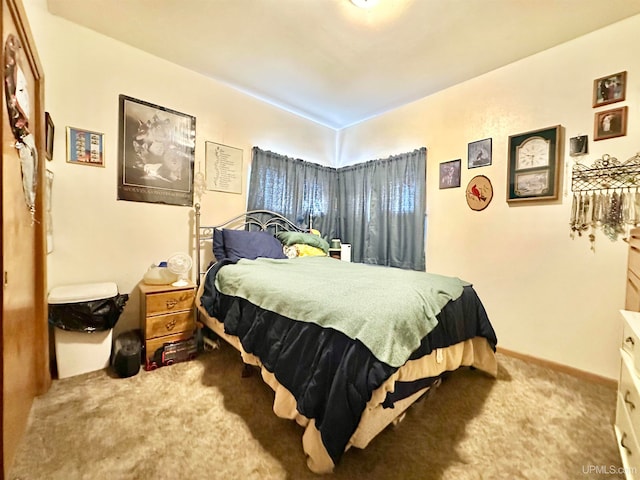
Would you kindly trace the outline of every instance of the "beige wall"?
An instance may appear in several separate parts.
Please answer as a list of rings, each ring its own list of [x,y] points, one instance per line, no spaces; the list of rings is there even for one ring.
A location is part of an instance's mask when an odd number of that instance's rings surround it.
[[[45,73],[46,110],[51,113],[55,126],[54,160],[46,164],[54,173],[52,205],[54,251],[48,256],[49,288],[64,284],[103,281],[116,281],[121,292],[130,293],[131,297],[114,333],[138,326],[139,297],[136,286],[149,266],[176,251],[192,252],[192,208],[117,200],[118,95],[123,94],[195,116],[196,120],[196,170],[205,168],[205,141],[212,141],[242,149],[245,178],[247,174],[253,146],[328,165],[333,160],[335,131],[262,102],[209,79],[49,14],[44,0],[26,0],[25,6]],[[102,168],[66,164],[66,125],[105,133],[106,167]],[[202,198],[203,222],[213,224],[246,210],[246,183],[243,179],[243,195],[208,191]]]
[[[426,253],[428,271],[461,277],[473,283],[486,306],[502,347],[614,378],[619,362],[617,351],[621,333],[618,310],[624,306],[624,297],[627,244],[621,240],[612,242],[598,231],[594,253],[586,237],[571,239],[568,227],[571,207],[570,170],[566,170],[561,200],[555,203],[509,206],[506,201],[507,146],[510,135],[560,124],[565,128],[566,167],[570,168],[574,159],[568,155],[568,137],[588,133],[590,153],[585,163],[606,153],[625,161],[639,150],[640,58],[637,54],[637,33],[640,28],[640,15],[500,69],[342,131],[339,137],[337,162],[342,165],[378,158],[422,146],[427,146],[427,191],[428,229]],[[598,109],[627,105],[629,109],[628,136],[593,142],[592,88],[594,79],[624,70],[628,72],[627,101]],[[472,177],[479,174],[490,177],[494,188],[494,199],[485,211],[471,212],[465,201],[465,187]],[[487,167],[467,169],[467,143],[488,137],[493,138],[493,164]],[[461,189],[438,189],[439,162],[462,158]]]
[[[137,327],[138,296],[135,287],[148,266],[173,252],[190,250],[192,214],[190,208],[116,201],[118,97],[121,93],[197,117],[196,169],[204,167],[204,141],[214,141],[243,149],[246,174],[252,145],[323,164],[347,165],[427,146],[428,227],[427,270],[473,281],[495,326],[502,347],[614,378],[617,370],[616,350],[621,332],[617,310],[623,306],[626,245],[623,241],[612,242],[598,232],[595,252],[591,251],[587,238],[569,238],[570,174],[564,178],[563,195],[558,203],[509,206],[506,202],[506,155],[508,135],[559,124],[565,128],[565,137],[589,134],[591,160],[606,152],[625,160],[637,151],[640,60],[633,48],[640,21],[638,16],[477,78],[358,125],[337,132],[268,105],[211,80],[50,15],[43,0],[24,1],[46,76],[46,107],[56,123],[54,161],[47,164],[55,174],[53,198],[54,251],[49,256],[49,286],[79,282],[112,280],[133,296],[116,330]],[[627,99],[622,105],[629,105],[628,136],[593,143],[592,79],[624,70],[628,71]],[[438,190],[438,163],[458,158],[463,159],[462,186],[478,173],[488,176],[493,183],[495,196],[489,208],[473,213],[466,205],[463,189]],[[65,125],[105,132],[107,159],[104,169],[65,164]],[[209,192],[202,198],[204,222],[214,223],[244,210],[247,196]],[[465,168],[468,142],[493,137],[493,165],[471,170]]]

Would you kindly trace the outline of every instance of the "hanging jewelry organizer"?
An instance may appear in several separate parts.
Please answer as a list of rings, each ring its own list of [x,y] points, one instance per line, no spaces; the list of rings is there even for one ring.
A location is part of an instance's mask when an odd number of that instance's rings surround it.
[[[588,167],[580,163],[575,163],[572,169],[572,190],[573,194],[570,224],[572,238],[576,233],[580,236],[588,231],[592,250],[595,250],[595,231],[599,227],[605,235],[613,241],[617,240],[619,235],[623,235],[625,240],[631,228],[640,225],[640,193],[638,189],[640,182],[640,152],[623,163],[616,158],[605,154]]]

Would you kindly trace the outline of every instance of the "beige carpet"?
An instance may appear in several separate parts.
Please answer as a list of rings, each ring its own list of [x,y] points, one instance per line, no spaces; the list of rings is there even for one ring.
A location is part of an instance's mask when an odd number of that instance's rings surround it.
[[[307,470],[301,444],[302,429],[293,422],[277,418],[272,412],[273,393],[257,375],[242,379],[240,355],[223,342],[221,348],[191,361],[121,379],[104,370],[54,382],[49,392],[35,401],[26,433],[9,476],[12,480],[135,479],[297,479],[320,478]],[[530,479],[553,480],[624,478],[614,474],[596,473],[621,467],[612,425],[615,407],[615,391],[605,386],[587,383],[572,377],[499,354],[500,369],[497,381],[477,371],[465,369],[450,375],[433,395],[413,406],[400,426],[383,431],[366,450],[351,449],[344,455],[334,474],[324,478],[347,479],[452,479]]]

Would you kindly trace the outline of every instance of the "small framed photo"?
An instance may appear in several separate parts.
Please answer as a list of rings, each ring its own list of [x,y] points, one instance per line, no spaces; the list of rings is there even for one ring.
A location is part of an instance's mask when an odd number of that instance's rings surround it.
[[[45,112],[45,141],[46,143],[45,156],[47,160],[52,160],[53,156],[54,135],[55,127],[50,115],[49,112]]]
[[[623,71],[615,74],[599,78],[594,80],[593,93],[593,108],[625,100],[626,84],[626,76],[627,72]]]
[[[570,156],[579,156],[584,155],[588,153],[588,135],[580,135],[582,136],[570,137]]]
[[[460,187],[461,173],[461,159],[458,159],[441,163],[440,162],[439,179],[439,188],[442,189]]]
[[[595,141],[627,135],[626,134],[627,124],[627,114],[628,106],[598,112],[596,112],[594,122],[594,139]]]
[[[104,167],[104,134],[72,127],[67,127],[67,162],[70,163],[95,166]]]
[[[468,144],[468,169],[491,165],[492,161],[492,138],[486,138],[488,139],[479,140]]]

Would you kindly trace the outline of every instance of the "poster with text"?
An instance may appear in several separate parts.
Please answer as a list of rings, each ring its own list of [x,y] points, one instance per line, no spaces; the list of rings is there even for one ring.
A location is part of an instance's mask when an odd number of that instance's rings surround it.
[[[123,200],[186,206],[192,206],[195,145],[195,117],[126,96],[120,94],[120,104],[118,186],[118,200]]]
[[[207,189],[217,191],[240,194],[242,193],[242,158],[243,150],[212,142],[205,142],[206,164],[206,177]]]

